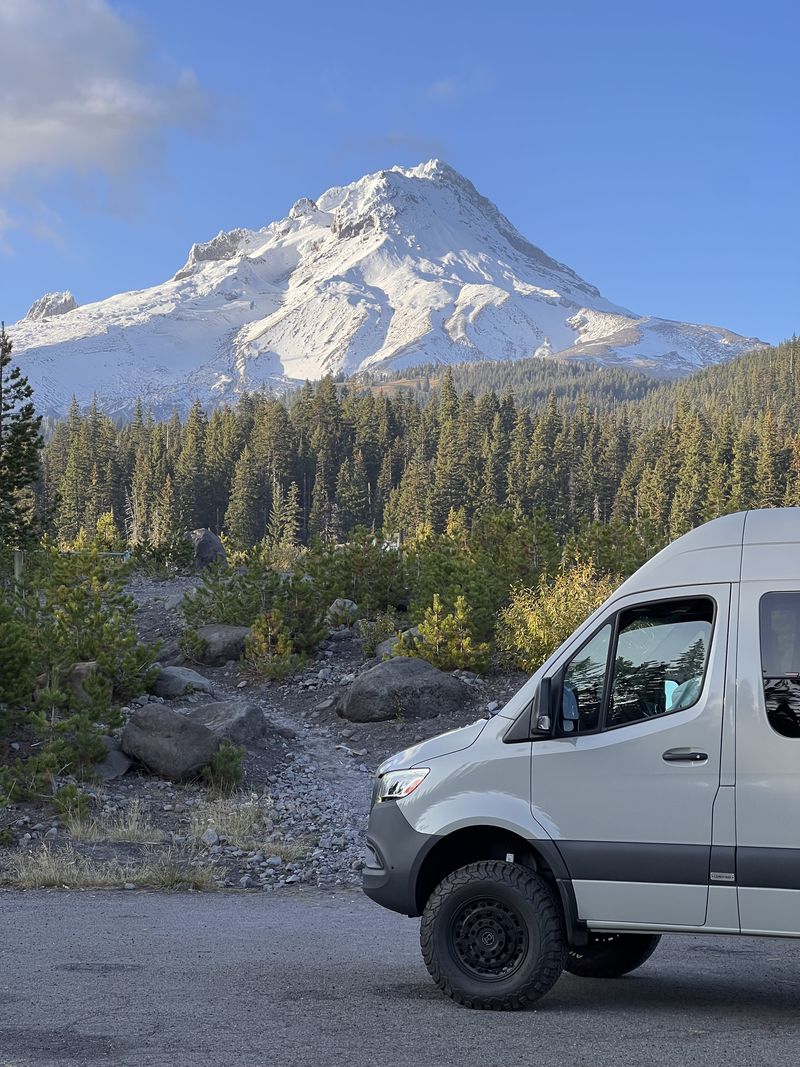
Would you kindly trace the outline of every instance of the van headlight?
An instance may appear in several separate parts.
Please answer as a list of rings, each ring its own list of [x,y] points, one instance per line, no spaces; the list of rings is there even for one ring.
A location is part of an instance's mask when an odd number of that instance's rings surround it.
[[[375,799],[377,803],[405,798],[415,791],[429,773],[429,768],[413,768],[405,770],[388,771],[378,779]]]

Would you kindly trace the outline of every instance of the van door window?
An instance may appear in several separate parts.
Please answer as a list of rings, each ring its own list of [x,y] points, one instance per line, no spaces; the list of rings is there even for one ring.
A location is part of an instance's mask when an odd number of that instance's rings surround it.
[[[800,737],[800,592],[776,592],[763,595],[760,604],[760,634],[762,669],[767,718],[773,729],[785,737]]]
[[[614,672],[606,721],[607,729],[622,726],[691,707],[700,698],[712,632],[714,608],[711,600],[699,598],[685,601],[668,601],[635,607],[620,613],[614,663]]]
[[[589,731],[597,729],[604,700],[608,658],[612,629],[609,623],[596,634],[572,658],[565,670],[562,691],[562,729],[564,733]]]

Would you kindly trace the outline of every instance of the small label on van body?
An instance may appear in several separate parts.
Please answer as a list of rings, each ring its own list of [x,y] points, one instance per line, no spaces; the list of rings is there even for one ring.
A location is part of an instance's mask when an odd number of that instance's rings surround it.
[[[713,882],[728,882],[730,883],[735,882],[735,877],[734,873],[710,872],[710,880]]]

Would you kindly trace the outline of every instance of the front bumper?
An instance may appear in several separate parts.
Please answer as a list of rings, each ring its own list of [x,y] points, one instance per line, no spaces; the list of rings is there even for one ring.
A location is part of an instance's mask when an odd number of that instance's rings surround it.
[[[395,800],[373,805],[367,833],[367,865],[363,871],[363,890],[370,898],[385,908],[410,916],[419,916],[416,888],[420,869],[425,857],[441,837],[419,833],[409,824]]]

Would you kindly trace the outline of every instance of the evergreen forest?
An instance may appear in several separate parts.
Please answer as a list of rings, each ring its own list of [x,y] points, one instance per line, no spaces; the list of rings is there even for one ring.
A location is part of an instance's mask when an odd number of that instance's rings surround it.
[[[456,519],[469,530],[481,516],[500,511],[545,522],[559,542],[571,538],[593,550],[604,541],[636,558],[598,561],[621,573],[669,540],[716,515],[748,508],[800,504],[799,342],[794,339],[675,382],[662,383],[623,371],[528,363],[464,366],[416,379],[424,388],[395,388],[397,382],[350,385],[327,378],[283,398],[262,394],[243,396],[236,406],[205,412],[197,402],[185,418],[156,419],[139,405],[132,419],[120,426],[94,406],[82,413],[74,403],[68,417],[48,426],[36,497],[54,538],[64,547],[81,541],[165,552],[187,528],[209,527],[223,535],[230,549],[244,551],[264,541],[344,543],[358,527],[377,532],[394,544],[415,536],[422,527],[438,534]]]

